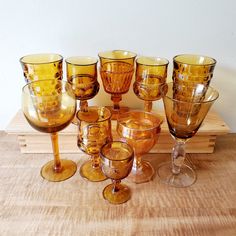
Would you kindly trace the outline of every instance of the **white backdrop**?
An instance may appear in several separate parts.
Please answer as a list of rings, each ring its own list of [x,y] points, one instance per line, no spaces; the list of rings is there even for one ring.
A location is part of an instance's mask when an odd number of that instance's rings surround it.
[[[236,86],[236,0],[167,0],[163,1],[153,0],[98,0],[19,0],[0,0],[0,83],[0,129],[4,129],[21,105],[21,88],[25,83],[19,61],[20,57],[26,54],[48,52],[58,53],[66,57],[76,55],[85,55],[96,56],[99,51],[114,49],[124,49],[136,52],[138,55],[157,56],[165,57],[170,61],[169,72],[169,80],[171,79],[172,69],[172,59],[174,55],[182,53],[191,53],[207,55],[215,58],[217,63],[211,85],[219,89],[220,97],[213,107],[224,119],[230,127],[232,132],[236,132],[236,100],[235,96]],[[131,88],[129,93],[123,96],[123,102],[134,108],[142,108],[142,101],[136,98]],[[98,95],[88,103],[92,104],[111,104],[109,95],[104,93],[102,85]],[[163,102],[159,101],[154,103],[157,109],[162,106]]]

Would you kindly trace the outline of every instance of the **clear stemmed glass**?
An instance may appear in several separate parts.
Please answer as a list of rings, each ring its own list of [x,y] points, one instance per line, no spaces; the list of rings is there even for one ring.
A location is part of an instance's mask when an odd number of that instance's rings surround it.
[[[73,161],[64,159],[60,160],[59,150],[58,143],[58,136],[57,132],[60,131],[70,124],[75,114],[76,110],[76,101],[70,84],[66,82],[59,80],[52,79],[54,80],[41,80],[32,82],[23,87],[22,92],[22,109],[25,117],[31,126],[37,130],[41,132],[50,133],[52,142],[52,146],[54,155],[54,160],[47,163],[42,167],[41,172],[42,177],[50,181],[56,182],[65,180],[73,176],[77,169],[77,165]]]
[[[207,87],[203,84],[189,83],[187,84],[181,84],[169,83],[162,86],[161,93],[163,90],[163,99],[166,117],[171,136],[175,139],[176,143],[172,151],[172,161],[161,165],[157,170],[158,175],[163,182],[174,187],[186,187],[192,185],[196,179],[196,174],[192,168],[184,164],[185,156],[185,144],[189,139],[195,135],[212,105],[219,95],[217,91],[211,87]],[[191,91],[191,95],[189,92],[187,97],[182,97],[179,95],[187,91]]]
[[[133,166],[130,174],[128,178],[133,182],[137,183],[141,183],[149,181],[153,178],[155,171],[151,164],[147,161],[142,161],[142,155],[149,152],[156,142],[160,132],[160,126],[162,122],[162,118],[159,116],[152,113],[141,111],[131,111],[124,113],[120,114],[117,120],[117,132],[121,139],[125,141],[133,147],[135,156]]]
[[[63,76],[62,66],[63,58],[61,55],[57,54],[47,53],[49,54],[34,54],[23,56],[20,60],[21,65],[23,70],[26,83],[27,83],[38,80],[52,79],[56,79],[61,80]]]
[[[70,57],[65,60],[66,61],[67,75],[67,81],[72,84],[72,86],[75,96],[77,100],[80,100],[80,104],[79,109],[83,111],[88,111],[88,104],[87,100],[88,100],[96,96],[99,90],[100,86],[97,80],[97,64],[98,60],[96,58],[83,56],[81,57],[75,56],[77,57]],[[75,118],[73,121],[74,124],[77,124],[77,120],[75,116]]]
[[[160,88],[160,86],[164,83],[166,83],[167,74],[167,70],[169,62],[167,59],[158,57],[139,57],[136,61],[136,73],[135,82],[133,85],[133,90],[137,97],[145,101],[144,104],[144,110],[148,112],[152,111],[152,102],[161,99]]]
[[[102,166],[102,170],[105,175],[112,180],[112,184],[110,184],[104,188],[103,193],[103,197],[111,203],[114,204],[120,204],[125,202],[129,200],[131,196],[131,192],[128,186],[121,184],[121,180],[127,177],[132,169],[134,154],[132,147],[126,143],[118,141],[114,141],[106,144],[101,147],[100,154]]]
[[[119,103],[122,99],[122,95],[128,92],[130,86],[134,71],[134,61],[137,55],[134,53],[122,50],[114,50],[112,51],[100,52],[98,55],[100,59],[100,73],[104,89],[107,93],[111,94],[111,99],[113,102],[113,107],[108,107],[111,111],[112,115],[112,119],[116,119],[119,113],[128,111],[128,107],[120,107]]]
[[[96,182],[105,180],[107,177],[103,173],[101,169],[101,165],[100,160],[99,153],[101,146],[111,141],[112,141],[111,126],[111,119],[111,114],[108,108],[102,107],[96,107],[90,106],[92,107],[88,107],[88,111],[78,111],[76,115],[78,122],[78,136],[77,143],[79,148],[84,152],[90,156],[90,160],[83,163],[80,169],[80,175],[90,181]]]

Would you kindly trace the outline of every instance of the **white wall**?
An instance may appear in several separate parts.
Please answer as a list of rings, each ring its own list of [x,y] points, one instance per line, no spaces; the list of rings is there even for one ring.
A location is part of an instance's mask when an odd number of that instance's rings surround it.
[[[19,58],[26,54],[45,52],[54,52],[59,53],[66,57],[74,55],[87,55],[96,56],[99,51],[114,49],[126,49],[142,55],[148,55],[165,57],[170,60],[169,75],[170,80],[172,71],[172,59],[174,55],[182,53],[191,53],[202,54],[214,57],[218,60],[212,83],[220,92],[220,96],[213,109],[219,112],[230,127],[232,132],[236,132],[236,100],[235,96],[236,86],[236,0],[168,0],[164,1],[152,0],[115,0],[32,0],[0,0],[0,79],[1,83],[0,90],[0,129],[4,129],[21,105],[21,88],[24,84],[23,74],[19,62]],[[143,103],[136,98],[131,89],[129,93],[122,98],[130,107],[141,108]],[[101,89],[99,94],[89,104],[97,103],[106,105],[110,103],[109,96]],[[155,102],[155,106],[161,106],[162,102]]]

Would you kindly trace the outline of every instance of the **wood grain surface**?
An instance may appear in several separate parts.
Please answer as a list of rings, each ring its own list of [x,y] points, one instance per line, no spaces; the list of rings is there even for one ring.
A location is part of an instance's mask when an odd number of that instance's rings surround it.
[[[182,189],[169,187],[161,183],[157,177],[153,181],[138,185],[125,181],[132,190],[132,198],[127,203],[120,205],[111,205],[102,198],[102,190],[110,182],[109,180],[99,183],[91,183],[81,178],[78,171],[73,177],[66,181],[57,183],[49,182],[40,177],[40,169],[44,163],[52,159],[52,154],[21,154],[19,148],[16,136],[8,135],[4,132],[0,132],[0,235],[115,235],[223,235],[236,235],[236,133],[217,137],[215,152],[211,154],[188,154],[189,162],[197,172],[198,178],[193,186]],[[149,154],[144,157],[151,162],[155,168],[161,163],[170,159],[170,154]],[[87,157],[83,154],[63,154],[62,157],[74,160],[80,166]]]

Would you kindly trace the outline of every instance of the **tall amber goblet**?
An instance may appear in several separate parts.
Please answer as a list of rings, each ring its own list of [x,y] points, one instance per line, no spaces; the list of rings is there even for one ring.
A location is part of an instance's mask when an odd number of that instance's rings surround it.
[[[128,186],[121,184],[121,180],[127,177],[132,169],[134,154],[132,147],[126,143],[118,141],[114,141],[106,144],[101,147],[100,154],[102,166],[102,170],[106,176],[112,180],[112,184],[110,184],[104,188],[103,193],[103,197],[111,203],[114,204],[120,204],[125,202],[129,200],[131,196],[131,192]]]
[[[130,176],[127,178],[136,183],[141,183],[150,181],[153,177],[155,172],[151,164],[147,161],[143,161],[141,158],[142,155],[148,153],[157,141],[160,131],[160,126],[162,122],[162,118],[159,116],[152,113],[141,111],[131,111],[126,113],[120,114],[117,120],[117,132],[123,141],[124,140],[133,147],[135,156],[133,165]]]
[[[169,62],[167,59],[158,57],[139,57],[136,61],[136,73],[135,82],[133,85],[133,89],[136,96],[145,101],[144,104],[144,110],[148,112],[152,111],[152,102],[161,99],[160,88],[160,86],[164,83],[166,83],[167,74],[167,70]]]
[[[100,73],[104,89],[107,93],[111,94],[111,99],[113,102],[113,107],[108,108],[112,111],[112,119],[116,119],[119,113],[128,111],[128,107],[120,107],[119,103],[122,99],[122,95],[128,92],[130,86],[134,71],[134,62],[137,54],[122,50],[114,50],[112,51],[100,52],[98,55],[100,59]]]
[[[72,86],[75,96],[77,100],[80,100],[80,104],[79,109],[83,111],[88,111],[88,104],[87,100],[88,100],[94,97],[98,92],[100,87],[98,82],[97,79],[97,64],[98,60],[96,58],[90,57],[84,57],[86,56],[81,57],[75,56],[77,57],[71,57],[66,59],[67,73],[67,81],[72,84]],[[73,121],[74,124],[78,123],[76,117]]]
[[[83,111],[79,110],[76,115],[78,122],[78,136],[77,143],[79,148],[84,152],[90,156],[90,160],[86,161],[80,168],[80,175],[90,181],[96,182],[105,180],[107,177],[103,173],[101,169],[101,165],[100,161],[99,152],[101,147],[112,140],[111,127],[111,119],[111,114],[108,108],[102,107],[94,107],[90,106],[92,107],[88,107],[88,111]]]
[[[161,180],[167,184],[176,187],[186,187],[192,185],[196,179],[196,174],[193,169],[184,163],[185,157],[185,143],[196,134],[209,110],[219,95],[219,94],[216,90],[209,86],[206,88],[204,84],[189,83],[187,84],[181,84],[169,83],[162,86],[161,91],[163,94],[163,99],[166,117],[170,133],[176,142],[171,155],[172,159],[171,163],[164,163],[159,167],[157,172]],[[192,95],[186,99],[182,100],[176,98],[175,93],[178,92],[179,94],[189,89],[192,91]]]
[[[22,109],[25,117],[31,126],[37,130],[46,133],[50,133],[51,136],[53,152],[54,156],[54,160],[47,163],[42,167],[41,172],[41,176],[49,181],[53,181],[56,182],[65,180],[73,176],[77,169],[77,165],[73,161],[64,159],[60,160],[59,150],[58,143],[58,136],[57,132],[60,131],[70,124],[70,123],[73,118],[76,111],[76,101],[70,84],[66,82],[59,80],[52,79],[54,80],[42,80],[36,81],[29,83],[23,87],[22,92]]]
[[[27,55],[20,58],[20,62],[22,67],[26,83],[32,82],[33,81],[49,79],[56,79],[61,80],[63,76],[62,66],[63,58],[61,55],[57,54],[30,54],[32,55]]]

